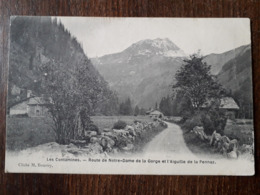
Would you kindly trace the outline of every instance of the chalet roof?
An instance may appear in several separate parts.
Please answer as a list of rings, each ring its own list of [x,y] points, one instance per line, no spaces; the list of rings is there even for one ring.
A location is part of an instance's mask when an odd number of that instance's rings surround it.
[[[220,101],[219,108],[222,109],[239,109],[239,107],[235,101],[232,97],[224,97],[220,99]],[[205,108],[206,108],[210,106],[214,101],[213,99],[209,100],[208,100],[200,107]]]
[[[150,115],[158,115],[163,114],[159,111],[155,110],[155,111],[150,112]]]
[[[10,109],[16,110],[17,109],[22,110],[20,109],[25,109],[23,110],[27,109],[27,105],[26,101],[21,101],[23,102],[20,102],[10,107]]]
[[[219,108],[228,109],[239,109],[239,107],[236,102],[235,102],[233,98],[229,97],[223,97],[225,98],[221,98],[221,100]]]
[[[29,105],[40,105],[49,104],[48,100],[47,102],[43,97],[33,97],[29,99],[28,104]]]
[[[155,110],[153,109],[151,109],[145,112],[147,113],[145,114],[149,114]]]

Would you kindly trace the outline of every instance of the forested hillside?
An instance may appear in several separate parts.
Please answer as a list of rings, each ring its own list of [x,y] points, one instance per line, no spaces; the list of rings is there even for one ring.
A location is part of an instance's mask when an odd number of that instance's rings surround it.
[[[223,85],[239,105],[240,107],[239,113],[239,117],[253,118],[253,97],[252,74],[252,68],[251,49],[251,45],[241,47],[240,51],[235,58],[232,59],[225,63],[220,72],[217,76],[218,81]]]
[[[71,79],[75,78],[75,73],[80,70],[86,70],[81,72],[86,81],[84,85],[89,87],[98,93],[100,100],[99,102],[95,102],[95,106],[92,105],[92,114],[99,113],[110,115],[116,113],[118,109],[117,96],[108,88],[108,84],[94,67],[83,51],[82,46],[75,37],[73,37],[67,29],[65,29],[62,23],[57,21],[57,19],[49,17],[12,17],[11,21],[11,25],[9,67],[9,84],[8,93],[9,97],[8,102],[9,107],[18,102],[26,98],[26,94],[27,90],[31,90],[34,95],[39,96],[47,93],[44,90],[45,79],[49,76],[47,71],[55,67],[57,68]],[[68,80],[67,83],[73,83]],[[76,86],[71,85],[72,88]]]

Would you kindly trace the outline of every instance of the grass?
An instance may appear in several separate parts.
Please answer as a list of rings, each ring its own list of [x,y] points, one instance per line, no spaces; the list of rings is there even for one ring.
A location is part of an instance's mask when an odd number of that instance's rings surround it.
[[[229,137],[233,139],[237,139],[239,143],[239,145],[247,144],[251,145],[253,143],[252,134],[254,128],[253,127],[253,120],[247,119],[237,119],[234,121],[228,120],[226,125],[224,133]]]
[[[137,120],[141,122],[152,122],[152,119],[148,116],[92,116],[91,118],[95,125],[102,131],[104,130],[102,129],[111,129],[115,123],[119,120],[124,121],[129,125],[133,124],[135,120]]]
[[[55,134],[49,125],[52,121],[42,117],[36,118],[11,118],[7,117],[7,129],[6,136],[7,134],[7,139],[6,144],[7,150],[12,150],[19,151],[27,148],[36,146],[42,144],[55,141]]]
[[[41,117],[37,118],[38,117],[32,118],[13,118],[7,117],[7,150],[18,151],[28,148],[36,146],[42,144],[55,141],[55,134],[49,125],[53,122],[50,119]],[[112,128],[115,122],[119,120],[123,120],[128,124],[133,124],[135,120],[151,122],[152,120],[147,116],[94,116],[91,117],[93,121],[99,128],[101,131],[105,128]]]

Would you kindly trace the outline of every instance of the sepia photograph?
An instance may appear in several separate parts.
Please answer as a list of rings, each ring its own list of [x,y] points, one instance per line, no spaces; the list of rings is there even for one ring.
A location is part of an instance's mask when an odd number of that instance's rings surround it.
[[[111,174],[178,175],[255,175],[254,145],[253,98],[250,21],[246,18],[133,18],[77,17],[25,16],[11,16],[10,24],[8,92],[6,114],[6,148],[5,171],[13,173],[52,173],[75,174]]]

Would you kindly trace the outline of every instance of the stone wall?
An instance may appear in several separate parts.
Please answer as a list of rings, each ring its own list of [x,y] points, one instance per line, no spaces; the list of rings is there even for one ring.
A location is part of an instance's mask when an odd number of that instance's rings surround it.
[[[213,133],[211,136],[206,135],[204,131],[204,127],[196,126],[189,132],[195,134],[201,141],[208,142],[210,146],[214,148],[216,152],[223,154],[223,156],[229,159],[236,159],[240,157],[241,157],[245,158],[249,160],[254,160],[254,141],[252,145],[243,144],[239,144],[238,140],[236,139],[231,139],[227,136],[225,135],[221,136],[220,134],[215,131]],[[254,139],[254,135],[252,133],[252,139]]]
[[[160,126],[167,127],[166,123],[159,119],[154,120],[156,121],[150,122],[136,122],[131,125],[127,125],[124,129],[103,129],[103,133],[99,134],[95,131],[85,131],[85,135],[83,139],[77,140],[71,140],[71,144],[67,146],[68,148],[67,152],[71,153],[75,155],[97,155],[95,154],[105,155],[121,153],[131,153],[134,151],[135,147],[134,143],[136,138],[140,136],[146,132],[152,131],[156,128]]]

